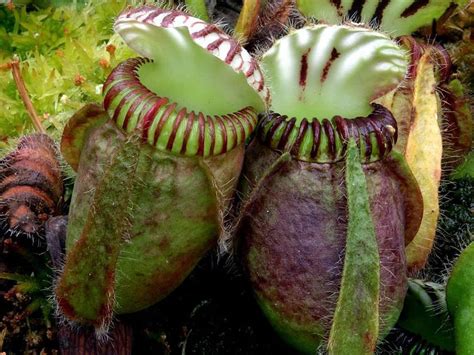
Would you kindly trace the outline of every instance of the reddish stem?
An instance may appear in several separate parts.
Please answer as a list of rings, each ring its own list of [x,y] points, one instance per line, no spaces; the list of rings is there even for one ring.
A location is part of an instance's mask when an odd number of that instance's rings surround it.
[[[41,133],[45,133],[44,129],[33,105],[30,98],[22,77],[21,73],[18,59],[15,59],[10,62],[10,65],[12,72],[18,91],[27,111],[31,119],[36,130]]]

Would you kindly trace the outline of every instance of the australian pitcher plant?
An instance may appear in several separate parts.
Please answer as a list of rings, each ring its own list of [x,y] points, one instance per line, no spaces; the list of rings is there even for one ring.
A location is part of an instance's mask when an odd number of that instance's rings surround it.
[[[127,9],[115,20],[114,29],[140,57],[128,59],[114,69],[103,86],[103,105],[90,104],[76,113],[66,125],[61,144],[62,154],[77,173],[69,215],[64,268],[54,289],[59,312],[72,323],[93,325],[99,334],[107,331],[113,315],[141,311],[165,297],[182,282],[205,253],[227,234],[228,215],[237,216],[231,223],[241,260],[262,309],[278,333],[300,352],[313,353],[319,347],[326,347],[330,353],[372,353],[399,317],[407,288],[407,272],[422,268],[432,245],[436,226],[442,151],[442,127],[456,127],[448,140],[460,152],[469,148],[470,119],[459,83],[449,80],[449,57],[442,48],[418,42],[408,34],[438,18],[457,2],[425,2],[369,1],[300,1],[296,3],[302,13],[326,21],[289,31],[257,60],[238,41],[216,26],[181,11],[148,6]],[[246,1],[235,30],[244,41],[261,32],[254,17],[260,10]],[[378,31],[358,23],[341,21],[346,18],[378,25]],[[236,211],[229,213],[237,186],[240,191]],[[449,115],[441,115],[449,104]]]
[[[62,153],[78,173],[71,204],[66,246],[67,255],[63,273],[56,286],[56,298],[61,312],[69,319],[79,323],[93,324],[97,329],[106,329],[113,313],[127,313],[146,308],[164,297],[180,284],[206,252],[216,244],[217,238],[223,231],[223,222],[239,176],[244,156],[244,143],[257,125],[257,113],[264,110],[269,94],[258,64],[237,41],[212,24],[208,24],[181,11],[171,11],[151,6],[125,10],[117,19],[114,27],[128,45],[145,57],[129,59],[116,67],[105,83],[103,107],[90,105],[78,112],[67,125],[62,140]]]

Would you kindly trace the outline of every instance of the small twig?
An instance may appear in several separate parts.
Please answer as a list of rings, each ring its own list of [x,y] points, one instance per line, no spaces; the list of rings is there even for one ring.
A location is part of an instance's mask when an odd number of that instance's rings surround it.
[[[41,124],[41,122],[32,103],[25,85],[20,71],[19,60],[16,58],[10,62],[10,65],[12,72],[18,91],[27,111],[31,119],[36,130],[41,133],[45,133],[45,130]]]

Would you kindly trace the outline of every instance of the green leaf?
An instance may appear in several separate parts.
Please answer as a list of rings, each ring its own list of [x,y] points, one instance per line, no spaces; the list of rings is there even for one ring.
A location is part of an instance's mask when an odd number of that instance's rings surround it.
[[[474,152],[470,152],[467,156],[462,164],[452,173],[450,177],[453,179],[458,179],[469,178],[474,179]]]
[[[189,11],[197,17],[205,21],[209,21],[209,18],[206,5],[206,1],[204,0],[185,0],[186,6]]]
[[[139,137],[133,136],[118,146],[112,159],[95,191],[92,205],[86,213],[85,220],[79,231],[69,227],[67,233],[80,236],[72,249],[68,251],[66,262],[63,273],[56,288],[56,296],[62,312],[72,319],[82,323],[90,323],[100,330],[105,330],[111,320],[114,304],[115,270],[122,243],[125,242],[131,227],[128,221],[128,208],[130,204],[131,193],[141,144]]]
[[[408,289],[402,312],[398,321],[398,325],[412,333],[417,334],[430,343],[448,351],[454,351],[454,334],[447,310],[445,295],[444,286],[430,282],[426,282],[419,280],[410,279],[408,282]]]
[[[447,287],[447,302],[449,311],[453,318],[454,322],[455,332],[456,354],[461,355],[471,355],[474,349],[474,257],[474,243],[471,243],[461,254],[456,262],[451,274]]]
[[[328,348],[330,354],[373,354],[377,342],[379,327],[379,312],[380,260],[374,225],[372,220],[370,208],[365,175],[360,162],[359,153],[355,141],[351,139],[348,145],[348,151],[346,161],[346,181],[348,212],[348,227],[343,272],[339,296],[331,329]]]

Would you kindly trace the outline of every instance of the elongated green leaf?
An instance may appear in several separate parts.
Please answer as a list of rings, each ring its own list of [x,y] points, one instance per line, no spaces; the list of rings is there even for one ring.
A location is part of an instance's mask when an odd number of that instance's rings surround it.
[[[111,319],[114,300],[115,268],[122,243],[127,239],[129,226],[128,220],[128,209],[130,198],[130,192],[135,173],[141,141],[132,137],[118,147],[112,160],[95,191],[92,205],[88,212],[82,229],[78,231],[70,227],[67,233],[78,233],[80,237],[68,253],[64,270],[56,289],[56,294],[60,308],[68,317],[81,323],[93,323],[98,329],[105,328]]]
[[[360,162],[359,153],[355,141],[351,139],[348,145],[348,152],[346,160],[346,181],[348,208],[348,226],[345,256],[340,292],[330,334],[328,349],[330,354],[370,354],[374,352],[378,336],[379,322],[379,307],[380,259],[374,226],[371,215],[365,175]]]

